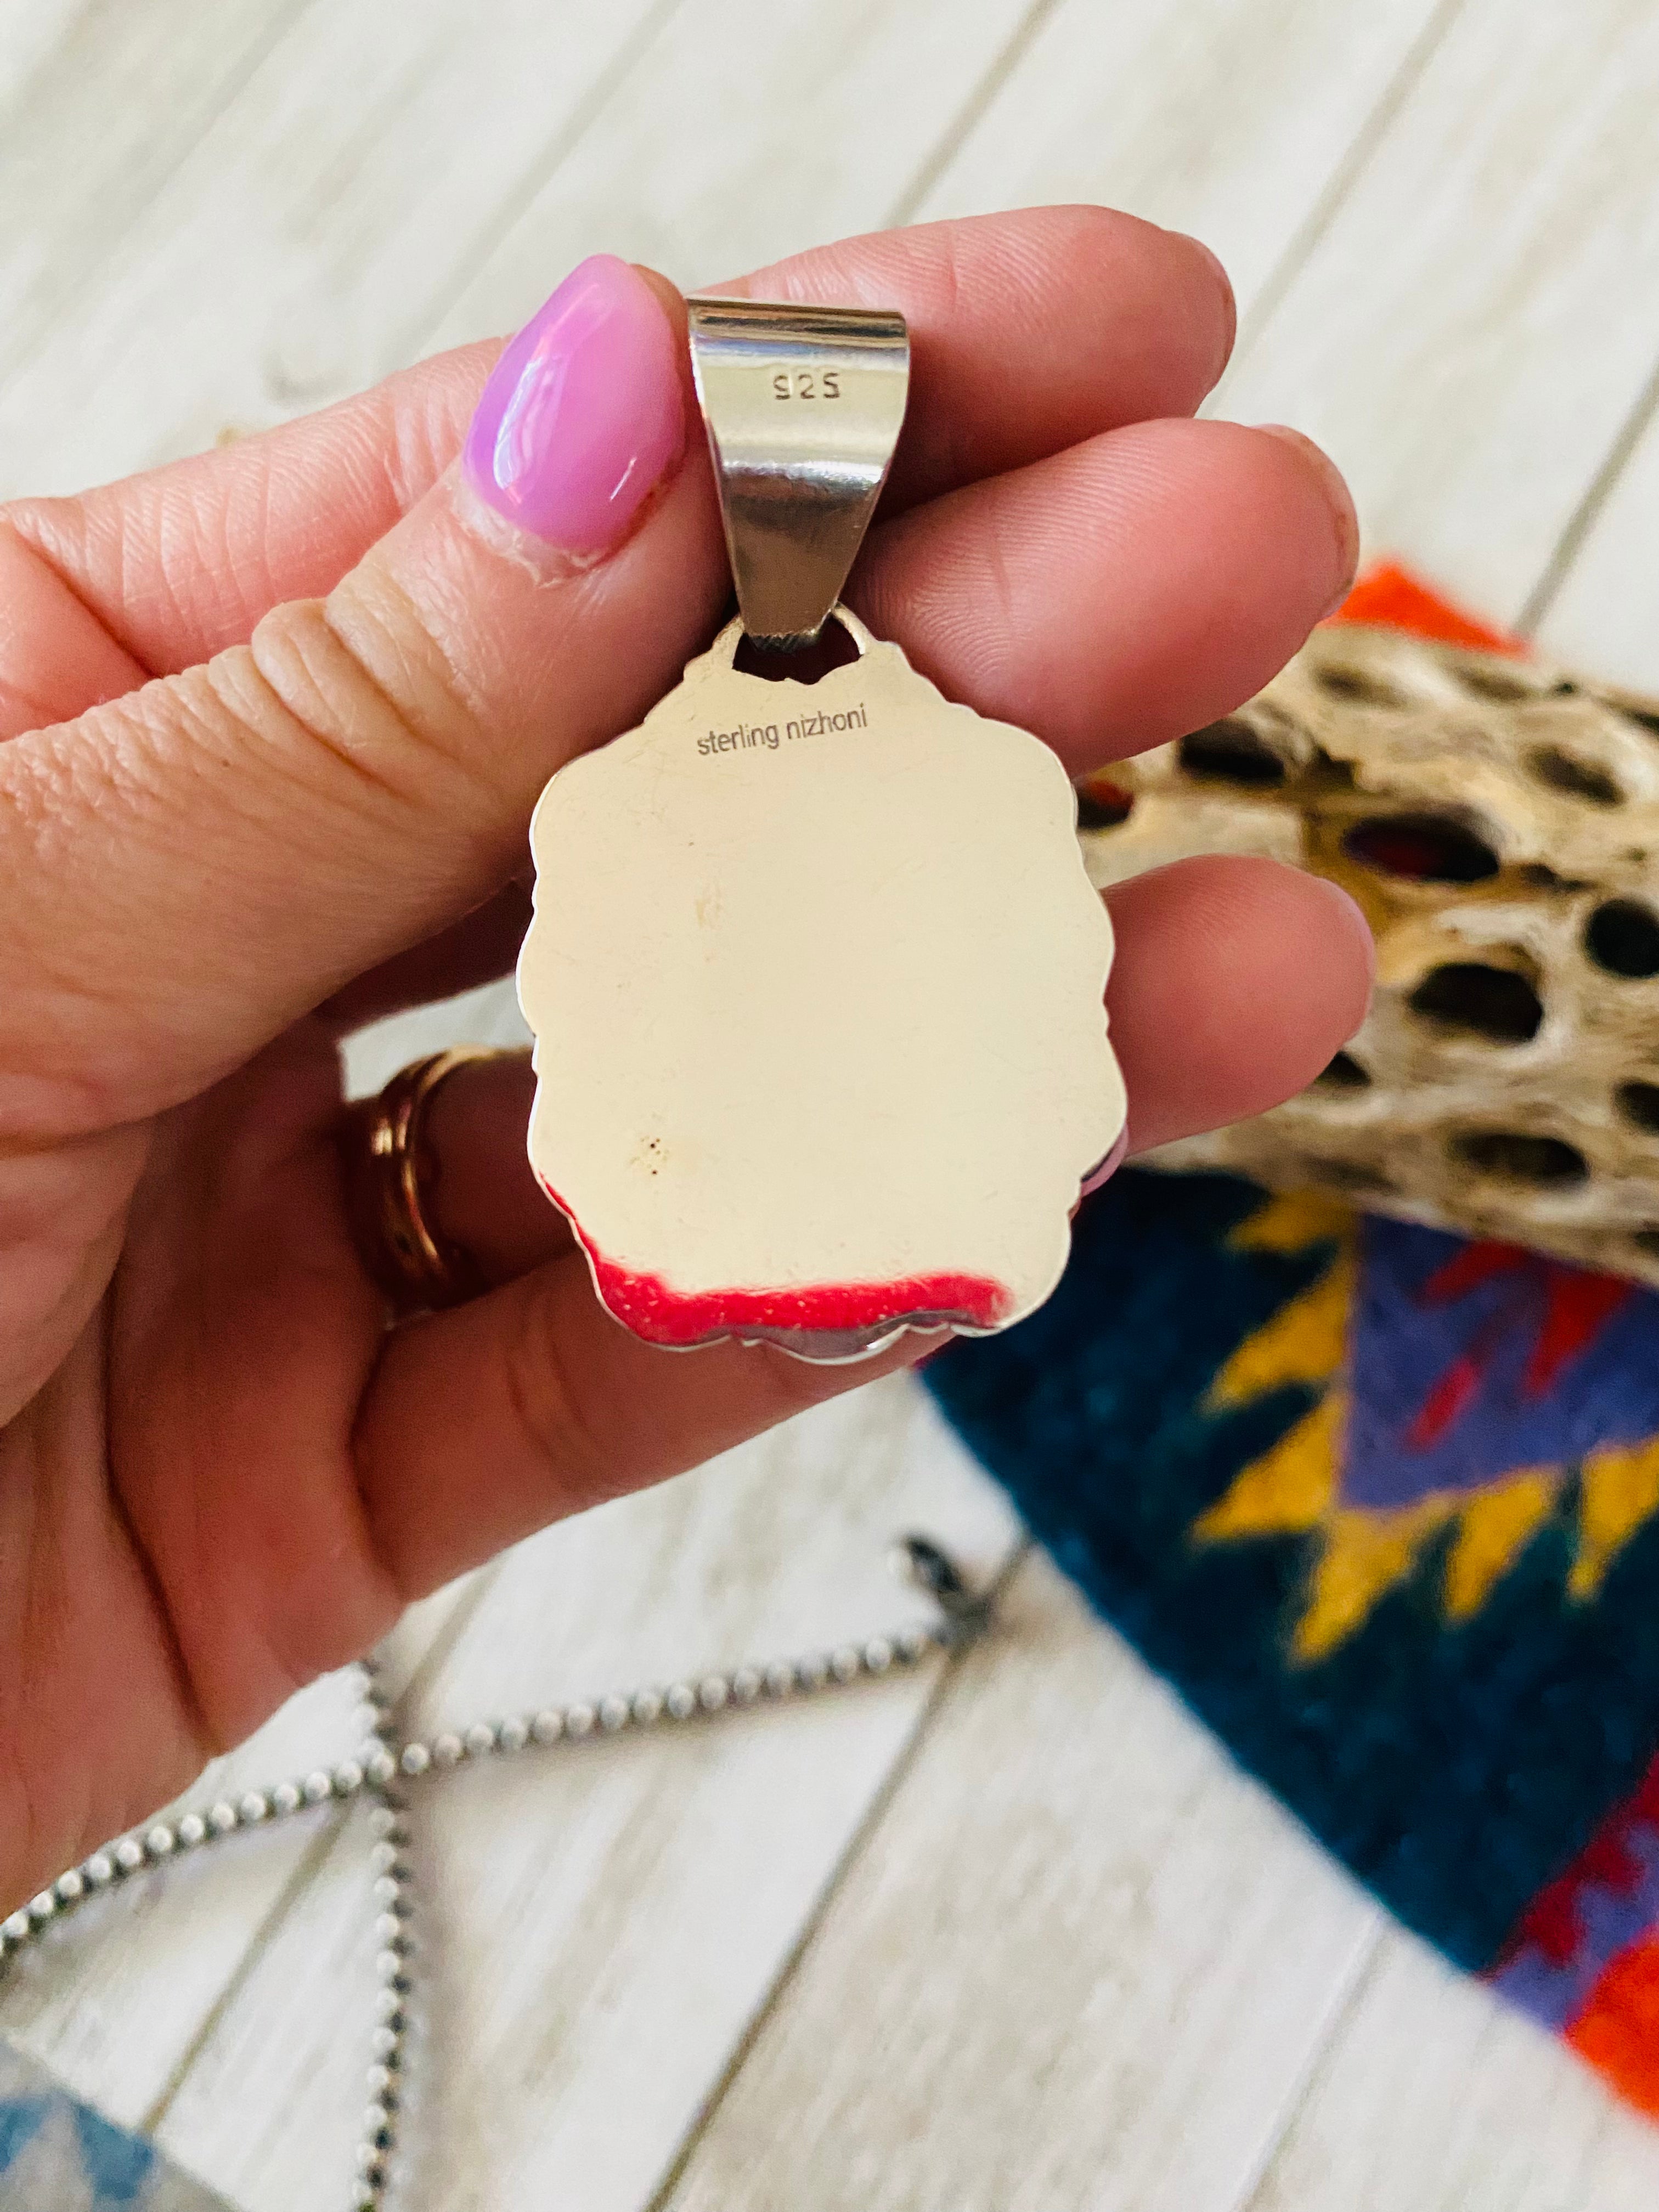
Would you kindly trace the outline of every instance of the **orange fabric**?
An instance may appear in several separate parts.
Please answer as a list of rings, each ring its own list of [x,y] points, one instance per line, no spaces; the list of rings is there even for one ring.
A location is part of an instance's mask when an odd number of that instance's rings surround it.
[[[1659,1935],[1649,1934],[1638,1939],[1614,1956],[1601,1974],[1583,2010],[1565,2031],[1565,2040],[1632,2104],[1650,2115],[1659,2118]]]
[[[1480,650],[1522,656],[1529,650],[1524,641],[1482,622],[1444,599],[1397,563],[1384,562],[1367,571],[1356,583],[1343,605],[1328,620],[1333,624],[1362,624],[1396,628],[1437,641]]]

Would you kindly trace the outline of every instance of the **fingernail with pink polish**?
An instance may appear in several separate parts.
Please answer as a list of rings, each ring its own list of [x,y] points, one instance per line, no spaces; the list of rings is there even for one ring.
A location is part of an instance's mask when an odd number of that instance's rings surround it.
[[[635,268],[612,255],[596,255],[580,263],[507,347],[488,382],[470,428],[465,452],[465,471],[475,491],[494,511],[520,528],[572,555],[592,556],[605,552],[623,537],[643,501],[679,457],[685,438],[682,385],[673,334],[657,297]]]

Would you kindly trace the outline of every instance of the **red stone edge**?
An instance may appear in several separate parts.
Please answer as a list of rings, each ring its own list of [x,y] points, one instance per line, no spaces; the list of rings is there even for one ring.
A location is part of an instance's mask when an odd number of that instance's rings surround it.
[[[663,1347],[686,1351],[730,1339],[784,1342],[790,1348],[813,1338],[839,1340],[862,1335],[881,1340],[907,1327],[991,1333],[1003,1325],[1012,1303],[1012,1292],[1000,1281],[966,1273],[942,1273],[890,1281],[684,1292],[658,1274],[629,1268],[602,1253],[584,1230],[571,1206],[544,1177],[544,1192],[567,1218],[587,1260],[597,1293],[609,1313],[642,1340]]]

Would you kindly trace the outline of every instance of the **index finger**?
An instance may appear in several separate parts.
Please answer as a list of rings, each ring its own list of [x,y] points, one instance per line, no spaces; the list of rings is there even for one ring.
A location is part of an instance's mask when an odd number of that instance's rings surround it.
[[[1194,412],[1224,366],[1234,328],[1231,292],[1218,262],[1197,241],[1115,211],[1079,205],[982,216],[856,238],[813,251],[715,289],[798,300],[903,306],[913,337],[912,401],[887,500],[893,509],[1032,461],[1133,420]],[[65,621],[90,612],[122,655],[91,656],[106,687],[125,666],[149,677],[178,672],[246,639],[273,605],[326,593],[435,482],[455,457],[499,347],[493,340],[441,355],[352,399],[270,433],[74,497],[14,502],[0,522],[58,586]],[[0,698],[38,702],[26,726],[78,714],[110,690],[65,696],[50,625],[36,619],[0,636]]]

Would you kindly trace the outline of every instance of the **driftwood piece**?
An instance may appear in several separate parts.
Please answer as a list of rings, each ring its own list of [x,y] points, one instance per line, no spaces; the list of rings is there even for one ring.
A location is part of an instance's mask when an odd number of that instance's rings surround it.
[[[1513,1242],[1659,1284],[1659,703],[1602,687],[1535,660],[1443,646],[1390,629],[1322,628],[1281,676],[1234,715],[1111,771],[1130,808],[1101,780],[1083,792],[1083,842],[1091,876],[1102,886],[1178,856],[1213,852],[1264,854],[1326,875],[1357,896],[1378,940],[1378,988],[1366,1025],[1310,1088],[1273,1112],[1152,1155],[1161,1167],[1238,1169],[1273,1186],[1322,1187],[1381,1212]]]

